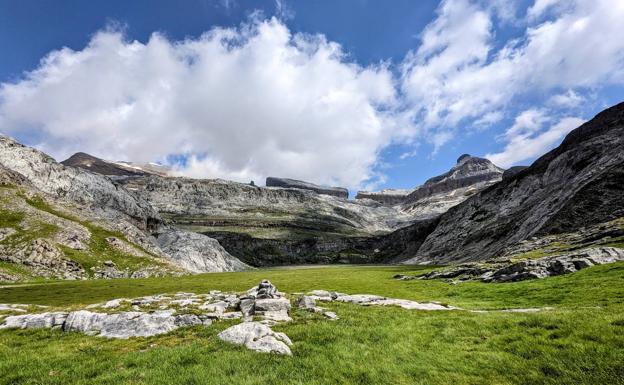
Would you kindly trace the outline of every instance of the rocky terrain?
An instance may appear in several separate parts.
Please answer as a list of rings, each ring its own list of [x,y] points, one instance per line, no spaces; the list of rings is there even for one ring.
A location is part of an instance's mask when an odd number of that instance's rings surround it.
[[[213,240],[197,234],[192,238],[185,237],[185,232],[168,227],[150,203],[104,176],[77,168],[63,166],[39,151],[21,145],[9,138],[0,135],[0,278],[4,281],[45,278],[74,279],[140,277],[182,274],[203,271],[229,271],[244,268],[243,264],[230,255]],[[167,234],[166,252],[157,240],[158,234]],[[195,253],[178,253],[180,248],[193,249]],[[176,246],[175,241],[185,243]]]
[[[290,315],[292,305],[288,295],[281,293],[269,280],[262,280],[258,285],[243,293],[224,293],[214,290],[206,294],[178,293],[171,295],[164,294],[130,299],[122,298],[88,306],[81,310],[65,311],[58,309],[50,312],[46,307],[23,304],[0,305],[0,329],[32,329],[40,328],[59,329],[65,332],[79,332],[89,335],[108,338],[125,339],[132,337],[146,337],[168,333],[181,327],[206,326],[220,320],[241,320],[242,322],[226,329],[217,335],[221,340],[259,352],[291,355],[292,342],[286,334],[272,331],[271,327],[280,323],[293,321]],[[322,290],[314,290],[305,295],[297,294],[291,295],[298,309],[320,315],[329,320],[334,321],[339,319],[337,314],[318,306],[316,302],[341,302],[364,306],[397,306],[404,309],[429,311],[460,310],[454,307],[437,303],[423,303],[368,294],[356,294],[352,295]]]
[[[249,267],[317,263],[391,263],[443,264],[521,255],[537,258],[593,246],[618,246],[623,243],[624,193],[624,103],[608,109],[569,134],[560,146],[528,167],[518,166],[505,171],[485,159],[463,154],[448,172],[430,179],[413,190],[387,190],[376,193],[359,192],[355,200],[349,200],[346,189],[319,186],[306,182],[281,178],[267,178],[267,187],[214,179],[194,179],[168,176],[154,165],[153,170],[130,163],[105,161],[80,152],[61,164],[37,150],[25,147],[6,137],[0,137],[0,181],[3,185],[1,207],[6,215],[0,229],[0,279],[10,282],[27,277],[63,278],[67,279],[137,277],[218,271],[235,271]]]
[[[505,259],[496,259],[480,263],[469,263],[457,265],[451,268],[433,271],[419,276],[412,276],[400,275],[394,277],[397,279],[404,280],[417,279],[457,279],[461,281],[470,280],[479,280],[485,282],[510,282],[531,279],[541,279],[554,276],[572,273],[592,266],[624,261],[624,249],[609,247],[601,247],[599,248],[591,248],[580,251],[546,257],[516,261]]]

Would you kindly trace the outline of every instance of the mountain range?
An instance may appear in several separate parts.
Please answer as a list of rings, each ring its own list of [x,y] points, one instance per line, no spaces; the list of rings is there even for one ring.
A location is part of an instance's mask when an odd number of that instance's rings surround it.
[[[611,107],[568,134],[560,146],[537,159],[532,165],[504,170],[486,159],[463,154],[449,171],[409,190],[360,191],[351,201],[345,188],[320,186],[288,178],[269,177],[265,186],[214,179],[195,179],[172,176],[172,171],[163,165],[108,161],[81,152],[60,163],[40,151],[22,145],[10,138],[0,135],[0,280],[9,281],[45,278],[77,279],[156,276],[221,271],[233,271],[262,266],[321,263],[385,263],[444,264],[492,259],[530,253],[547,253],[624,240],[624,103]]]

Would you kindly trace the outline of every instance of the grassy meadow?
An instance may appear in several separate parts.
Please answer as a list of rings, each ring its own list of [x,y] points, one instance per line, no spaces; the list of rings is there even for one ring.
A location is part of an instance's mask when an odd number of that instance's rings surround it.
[[[183,328],[166,335],[125,340],[113,340],[48,330],[0,330],[0,384],[362,384],[624,384],[624,262],[590,268],[574,274],[540,280],[499,284],[467,282],[452,286],[442,281],[398,281],[391,278],[398,273],[410,274],[425,268],[394,266],[344,266],[267,269],[238,273],[222,273],[173,278],[70,281],[7,285],[0,288],[0,303],[28,303],[70,308],[115,298],[184,291],[200,293],[215,289],[226,291],[244,291],[264,278],[270,279],[281,291],[292,293],[318,289],[334,290],[352,294],[367,293],[427,302],[437,301],[466,309],[458,311],[419,311],[390,307],[384,308],[335,303],[321,305],[338,313],[340,320],[333,322],[303,311],[293,311],[294,322],[275,326],[273,330],[285,332],[294,341],[292,357],[257,353],[219,341],[216,334],[236,321],[217,322],[208,327]],[[535,313],[500,312],[505,308],[553,308]],[[489,312],[471,312],[466,310],[494,310]]]

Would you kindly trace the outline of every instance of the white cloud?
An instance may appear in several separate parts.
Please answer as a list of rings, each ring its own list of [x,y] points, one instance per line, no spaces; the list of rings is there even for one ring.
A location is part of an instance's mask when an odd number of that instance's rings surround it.
[[[256,20],[237,29],[213,29],[199,38],[173,42],[156,33],[145,43],[125,41],[121,33],[113,31],[98,32],[84,50],[74,51],[67,48],[51,52],[36,70],[17,83],[3,84],[0,89],[0,125],[8,134],[42,138],[40,146],[58,158],[63,158],[76,151],[84,151],[110,159],[145,161],[162,160],[172,153],[189,155],[189,163],[180,172],[194,176],[263,181],[267,175],[301,178],[315,182],[355,187],[375,176],[373,170],[378,154],[405,126],[393,109],[396,99],[393,77],[385,65],[362,67],[347,61],[340,46],[320,36],[292,34],[282,22],[274,18],[269,20]]]
[[[173,153],[189,158],[177,171],[186,175],[260,181],[268,175],[291,177],[322,183],[358,187],[383,181],[381,152],[390,144],[418,146],[425,139],[438,151],[462,130],[482,130],[517,114],[507,133],[495,137],[507,146],[494,156],[504,165],[532,158],[517,152],[527,144],[535,155],[559,140],[564,122],[562,110],[582,106],[589,90],[595,92],[605,85],[624,84],[624,39],[620,39],[624,17],[624,1],[602,0],[536,0],[530,8],[519,9],[518,2],[472,0],[443,0],[434,19],[419,35],[420,43],[395,69],[388,63],[364,67],[350,60],[340,45],[319,35],[292,34],[282,21],[291,11],[282,0],[274,0],[278,18],[251,21],[239,28],[216,28],[195,39],[173,42],[156,33],[146,43],[125,41],[123,35],[114,31],[98,32],[83,50],[60,49],[45,57],[38,68],[16,83],[0,85],[0,127],[4,133],[25,137],[60,159],[78,150],[111,159],[143,161],[163,160]],[[505,22],[525,23],[521,35],[501,42],[496,27]],[[220,0],[227,7],[238,6],[234,0]],[[404,148],[408,158],[413,148]],[[525,111],[517,113],[519,102]]]
[[[529,109],[522,112],[516,117],[513,125],[505,132],[504,136],[509,139],[521,135],[529,135],[534,133],[541,129],[544,123],[548,121],[547,111],[543,109]]]
[[[566,108],[573,108],[579,106],[585,99],[583,96],[577,93],[572,90],[568,90],[566,93],[558,94],[554,95],[549,98],[549,103],[556,106]]]
[[[561,119],[555,124],[544,131],[536,132],[532,125],[528,130],[522,130],[514,129],[515,125],[507,131],[508,142],[503,151],[498,153],[488,154],[485,157],[500,167],[506,168],[537,157],[558,145],[565,135],[582,124],[584,120],[574,117],[567,117]],[[516,119],[516,124],[518,123],[518,119]]]
[[[496,49],[492,20],[495,10],[466,0],[446,0],[439,6],[437,19],[427,26],[421,37],[422,43],[419,49],[409,55],[402,68],[402,89],[413,109],[415,116],[427,130],[444,130],[460,126],[462,121],[471,120],[476,123],[487,121],[491,113],[504,111],[518,96],[547,94],[552,90],[591,87],[624,82],[624,39],[612,38],[623,34],[622,21],[624,17],[624,1],[601,0],[551,1],[538,0],[529,10],[528,25],[523,36],[508,41],[500,48]],[[546,13],[553,16],[549,19],[543,20]]]

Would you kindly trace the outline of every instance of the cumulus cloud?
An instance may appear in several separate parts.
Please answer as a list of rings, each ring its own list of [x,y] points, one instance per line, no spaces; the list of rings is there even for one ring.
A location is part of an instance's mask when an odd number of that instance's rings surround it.
[[[260,180],[269,175],[301,178],[320,183],[356,186],[372,178],[378,152],[395,137],[399,127],[399,114],[395,112],[396,94],[391,73],[385,65],[362,67],[346,59],[341,47],[319,35],[292,34],[280,20],[255,20],[237,29],[216,28],[195,39],[171,41],[156,32],[146,43],[125,40],[121,31],[104,31],[97,33],[83,50],[75,51],[65,48],[52,52],[43,59],[39,67],[17,83],[3,84],[0,89],[0,125],[6,133],[42,139],[39,146],[59,159],[79,150],[110,159],[142,161],[162,160],[174,153],[187,160],[178,169],[182,174],[205,177],[219,177],[245,181]]]
[[[422,45],[410,54],[402,65],[402,89],[413,108],[414,115],[425,128],[436,130],[457,127],[467,120],[478,126],[493,121],[517,96],[538,95],[556,90],[598,86],[608,83],[622,83],[624,79],[624,39],[608,38],[621,35],[624,15],[624,2],[607,0],[578,0],[574,1],[538,0],[528,9],[526,20],[527,26],[523,35],[509,40],[502,45],[495,41],[494,18],[500,17],[494,9],[468,0],[444,0],[438,9],[438,16],[421,34]],[[574,103],[574,95],[569,93],[567,102],[561,98],[556,101]]]
[[[320,35],[293,34],[283,22],[293,15],[285,2],[275,0],[277,18],[261,20],[259,16],[237,28],[215,28],[198,37],[174,42],[155,32],[147,42],[128,41],[121,32],[108,30],[97,33],[83,50],[75,51],[65,48],[51,52],[20,81],[0,85],[0,126],[3,132],[25,138],[60,159],[80,150],[114,160],[154,161],[181,160],[175,170],[184,175],[260,181],[269,175],[306,179],[318,183],[370,188],[384,181],[382,151],[391,144],[401,144],[407,158],[424,139],[431,144],[434,154],[457,136],[459,130],[484,130],[514,116],[518,116],[503,135],[492,134],[505,150],[489,155],[503,167],[531,158],[557,144],[566,131],[581,121],[564,110],[581,107],[587,95],[603,86],[624,83],[624,39],[620,39],[624,17],[624,1],[603,0],[539,0],[521,10],[517,2],[470,0],[442,0],[433,21],[419,34],[419,43],[400,63],[363,66],[353,61],[340,45]],[[500,41],[497,27],[510,22],[522,32],[506,41]],[[227,0],[222,3],[231,7],[237,2]]]
[[[505,135],[507,139],[507,143],[502,152],[497,153],[487,154],[486,157],[494,163],[504,168],[519,164],[520,162],[540,156],[560,143],[565,135],[582,124],[585,120],[574,117],[566,117],[561,119],[556,123],[544,130],[541,129],[545,120],[540,118],[536,118],[535,111],[525,111],[517,117],[514,125],[508,129]]]

